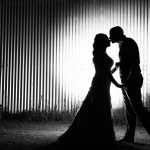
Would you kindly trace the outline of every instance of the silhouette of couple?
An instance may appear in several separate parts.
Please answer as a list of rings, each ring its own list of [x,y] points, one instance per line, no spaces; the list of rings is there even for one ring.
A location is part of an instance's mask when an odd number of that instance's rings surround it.
[[[115,134],[113,126],[113,122],[111,114],[111,109],[110,86],[111,82],[117,87],[122,89],[123,98],[126,106],[127,121],[127,128],[125,136],[121,141],[130,142],[134,142],[134,138],[136,125],[136,115],[138,116],[146,130],[150,135],[150,117],[149,113],[143,105],[141,98],[141,89],[143,82],[143,78],[141,72],[138,46],[134,40],[125,36],[122,27],[117,26],[110,29],[110,38],[107,37],[107,35],[101,33],[96,35],[94,40],[93,47],[93,61],[95,69],[95,74],[93,78],[91,86],[87,95],[75,117],[73,121],[66,132],[59,137],[57,141],[57,145],[64,145],[75,149],[81,147],[81,145],[79,147],[79,143],[89,148],[94,148],[98,149],[103,147],[112,149],[114,146],[116,149],[116,143]],[[120,49],[119,54],[120,62],[116,63],[115,67],[111,70],[113,64],[113,60],[108,56],[106,52],[106,48],[110,46],[110,40],[113,44],[115,42],[119,43],[119,47]],[[113,78],[112,73],[113,73],[119,68],[120,72],[121,84],[117,83],[117,81]]]

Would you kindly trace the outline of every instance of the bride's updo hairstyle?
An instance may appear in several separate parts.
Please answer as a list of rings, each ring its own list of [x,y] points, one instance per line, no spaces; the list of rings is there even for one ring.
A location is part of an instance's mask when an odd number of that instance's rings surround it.
[[[109,45],[110,47],[110,42],[107,35],[102,33],[100,33],[96,35],[94,39],[93,48],[94,48],[93,52],[93,56],[96,57],[97,56],[98,58],[99,55],[103,55],[106,51],[106,49]]]
[[[107,35],[102,33],[98,34],[95,36],[95,37],[93,45],[94,50],[98,49],[107,48],[109,45],[110,47],[110,42]]]

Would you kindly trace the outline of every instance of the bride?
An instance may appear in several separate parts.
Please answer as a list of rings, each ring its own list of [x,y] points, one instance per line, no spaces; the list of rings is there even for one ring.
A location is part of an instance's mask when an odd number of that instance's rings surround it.
[[[74,147],[76,146],[80,143],[82,143],[83,147],[87,146],[89,147],[95,145],[96,147],[98,146],[102,147],[102,144],[109,145],[109,146],[115,143],[115,136],[112,119],[111,112],[110,90],[110,86],[111,82],[117,86],[118,88],[122,88],[123,86],[116,82],[111,73],[111,68],[113,64],[113,60],[107,55],[106,50],[107,47],[110,46],[110,42],[107,36],[107,35],[101,33],[96,35],[94,40],[93,47],[93,61],[95,69],[95,74],[92,81],[91,86],[87,95],[73,121],[66,132],[59,137],[56,143],[60,145],[65,145],[69,147]]]

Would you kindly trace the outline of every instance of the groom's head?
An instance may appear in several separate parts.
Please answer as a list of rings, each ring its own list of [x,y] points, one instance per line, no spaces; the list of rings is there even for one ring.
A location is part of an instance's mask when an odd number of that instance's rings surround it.
[[[110,39],[112,43],[118,42],[121,41],[124,35],[123,29],[119,26],[114,26],[116,27],[111,28],[109,33],[110,35],[109,39]]]

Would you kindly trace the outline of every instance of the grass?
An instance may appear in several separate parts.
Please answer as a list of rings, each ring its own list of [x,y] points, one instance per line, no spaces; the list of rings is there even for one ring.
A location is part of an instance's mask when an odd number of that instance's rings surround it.
[[[61,112],[57,111],[51,112],[53,111],[48,112],[44,111],[31,111],[21,112],[13,113],[7,112],[3,112],[2,117],[3,118],[9,120],[27,121],[40,121],[38,122],[45,121],[64,121],[71,122],[74,118],[78,110],[79,109],[76,109],[70,112],[68,111],[63,111]],[[125,125],[126,123],[126,116],[125,109],[122,108],[112,109],[112,113],[114,124],[115,125]],[[137,123],[140,127],[141,125],[141,124],[137,118]]]
[[[2,118],[12,120],[18,120],[35,121],[42,121],[40,120],[46,121],[50,120],[51,122],[51,120],[60,121],[72,121],[74,118],[79,108],[79,107],[75,109],[74,109],[71,111],[48,111],[50,112],[44,111],[39,111],[41,110],[33,111],[34,110],[28,111],[12,113],[7,111],[4,111],[2,114]],[[119,108],[117,109],[113,109],[113,117],[115,121],[116,124],[125,124],[125,112],[123,108]]]
[[[26,121],[55,121],[53,120],[58,121],[72,121],[76,113],[76,112],[61,111],[63,112],[56,111],[54,112],[38,111],[27,111],[25,112],[19,112],[15,113],[7,112],[3,112],[2,118],[9,120],[13,120]]]

